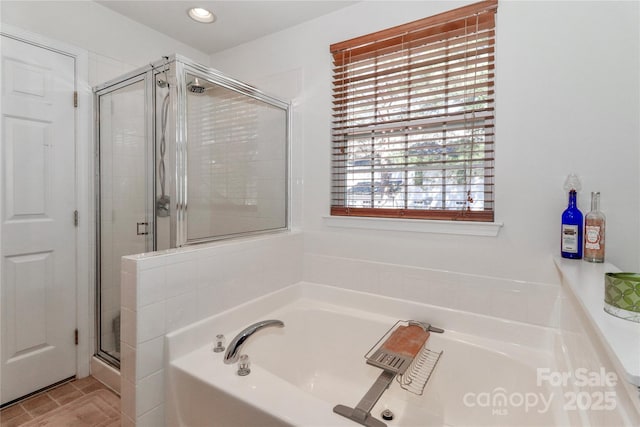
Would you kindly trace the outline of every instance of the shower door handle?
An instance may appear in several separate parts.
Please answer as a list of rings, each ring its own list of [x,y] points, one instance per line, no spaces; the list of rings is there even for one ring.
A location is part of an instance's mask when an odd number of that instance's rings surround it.
[[[148,235],[148,222],[138,222],[137,225],[137,235]]]

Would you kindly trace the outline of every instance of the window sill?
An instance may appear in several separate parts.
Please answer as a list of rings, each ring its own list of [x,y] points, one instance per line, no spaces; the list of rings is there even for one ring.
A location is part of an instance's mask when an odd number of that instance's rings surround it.
[[[324,216],[323,219],[325,224],[330,227],[334,227],[377,230],[428,233],[477,236],[496,237],[504,224],[493,222],[451,221],[412,219],[382,218],[363,217],[343,216]]]

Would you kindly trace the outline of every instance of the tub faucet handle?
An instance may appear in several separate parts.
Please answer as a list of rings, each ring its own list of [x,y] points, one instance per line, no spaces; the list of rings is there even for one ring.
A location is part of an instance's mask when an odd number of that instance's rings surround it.
[[[251,372],[250,367],[250,363],[249,356],[245,354],[241,354],[239,358],[237,374],[240,376],[245,376],[247,375]]]
[[[215,345],[213,349],[213,351],[217,353],[225,350],[225,344],[226,340],[223,334],[217,334],[216,337]]]

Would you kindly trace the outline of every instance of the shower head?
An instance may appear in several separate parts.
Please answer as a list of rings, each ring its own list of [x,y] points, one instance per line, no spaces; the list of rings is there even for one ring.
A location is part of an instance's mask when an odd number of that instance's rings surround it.
[[[187,83],[187,88],[189,92],[197,94],[203,94],[205,91],[205,86],[201,85],[197,77],[196,79],[195,77],[194,81]]]

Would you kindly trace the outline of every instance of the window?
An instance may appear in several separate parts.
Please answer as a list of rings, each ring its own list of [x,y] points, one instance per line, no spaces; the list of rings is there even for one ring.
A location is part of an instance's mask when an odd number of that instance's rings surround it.
[[[494,134],[495,16],[498,0],[489,0],[463,7],[417,21],[332,45],[333,65],[332,186],[332,215],[342,215],[478,221],[494,221]]]

